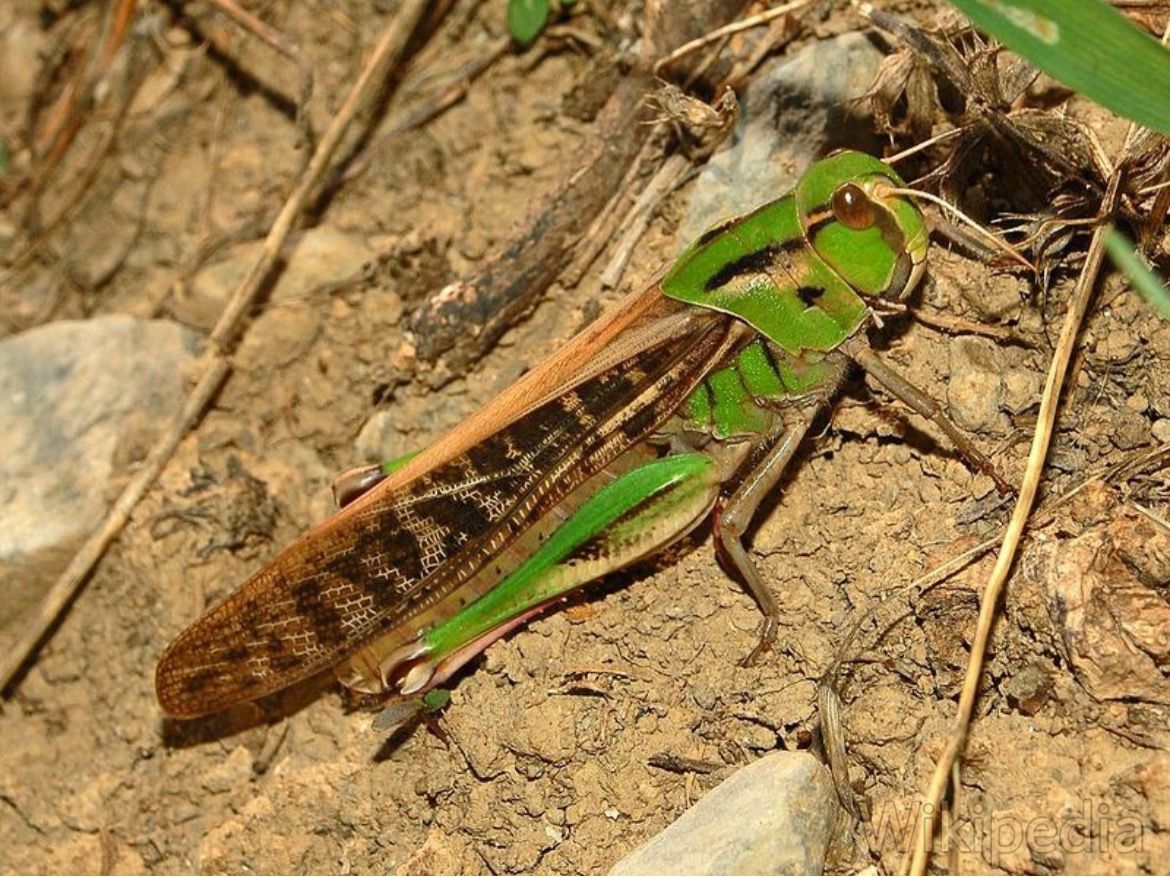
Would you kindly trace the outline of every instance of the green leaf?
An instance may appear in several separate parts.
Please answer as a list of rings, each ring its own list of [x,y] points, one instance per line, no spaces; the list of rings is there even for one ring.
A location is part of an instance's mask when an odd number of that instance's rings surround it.
[[[508,28],[513,38],[522,46],[528,46],[537,38],[546,25],[550,14],[550,0],[509,0],[507,12]]]
[[[1114,264],[1127,275],[1133,288],[1147,300],[1157,313],[1165,319],[1170,320],[1170,291],[1136,253],[1133,243],[1122,233],[1115,228],[1111,228],[1106,237],[1106,248]]]
[[[1117,114],[1165,134],[1170,134],[1170,51],[1102,0],[951,0],[978,27],[1073,90],[1086,95]]]

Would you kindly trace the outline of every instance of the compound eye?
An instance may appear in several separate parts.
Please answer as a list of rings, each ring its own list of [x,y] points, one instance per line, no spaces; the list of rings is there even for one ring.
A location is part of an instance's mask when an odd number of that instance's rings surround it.
[[[835,189],[831,201],[831,209],[836,219],[851,230],[860,231],[872,227],[876,221],[876,212],[874,204],[862,188],[852,183],[847,183]]]

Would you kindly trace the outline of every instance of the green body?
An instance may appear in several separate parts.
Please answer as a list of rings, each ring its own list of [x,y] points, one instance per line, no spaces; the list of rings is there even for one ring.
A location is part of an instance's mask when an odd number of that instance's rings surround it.
[[[752,444],[782,428],[784,406],[836,390],[844,361],[834,351],[861,328],[871,313],[864,296],[902,297],[916,283],[926,256],[927,232],[918,210],[902,197],[880,197],[880,187],[904,185],[887,165],[865,154],[844,152],[813,165],[792,193],[709,231],[679,257],[661,282],[663,295],[688,304],[727,313],[755,328],[758,336],[708,372],[664,431],[690,438],[696,450],[630,464],[629,471],[607,472],[581,486],[571,515],[492,589],[449,619],[421,633],[418,643],[381,659],[386,686],[404,695],[432,688],[490,642],[578,586],[650,554],[685,534],[711,511],[724,483]],[[846,181],[863,188],[879,206],[877,222],[857,231],[834,219],[830,200]]]

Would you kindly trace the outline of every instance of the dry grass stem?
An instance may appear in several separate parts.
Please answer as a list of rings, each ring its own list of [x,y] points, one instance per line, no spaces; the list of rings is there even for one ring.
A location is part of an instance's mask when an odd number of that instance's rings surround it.
[[[947,746],[937,763],[928,790],[912,832],[902,871],[914,875],[924,875],[942,801],[966,742],[992,626],[997,615],[1000,595],[1014,561],[1035,500],[1052,436],[1062,388],[1081,327],[1090,303],[1104,255],[1104,238],[1108,225],[1102,221],[1095,232],[1054,352],[1041,400],[1039,415],[1020,492],[995,565],[982,594],[978,620],[962,689],[954,728]],[[1122,177],[1115,173],[1100,211],[1103,221],[1115,209]]]
[[[939,143],[944,142],[965,132],[966,128],[958,127],[941,133],[918,143],[913,146],[887,157],[882,160],[889,164],[895,164],[911,156],[921,152]]]
[[[691,161],[684,156],[677,153],[668,157],[639,195],[625,217],[619,230],[620,238],[614,253],[600,276],[603,287],[614,288],[619,284],[634,249],[645,232],[654,213],[663,199],[683,181],[691,169]]]
[[[792,0],[792,1],[714,30],[684,44],[656,62],[653,68],[654,75],[660,75],[663,69],[684,57],[708,45],[731,35],[766,24],[779,17],[793,12],[811,4],[814,0]]]

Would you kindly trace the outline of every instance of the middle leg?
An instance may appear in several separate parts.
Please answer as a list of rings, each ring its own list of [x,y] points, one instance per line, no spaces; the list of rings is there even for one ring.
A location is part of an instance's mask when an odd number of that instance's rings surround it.
[[[714,532],[717,544],[739,572],[764,615],[764,622],[759,642],[743,663],[750,665],[773,646],[779,626],[780,609],[774,594],[764,583],[743,543],[742,538],[762,501],[776,486],[808,431],[821,405],[818,401],[804,406],[785,424],[786,430],[769,450],[761,462],[753,468],[731,497],[717,508],[714,518]]]

